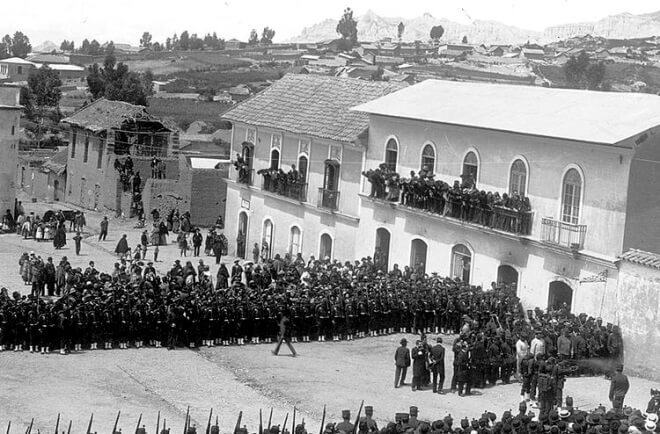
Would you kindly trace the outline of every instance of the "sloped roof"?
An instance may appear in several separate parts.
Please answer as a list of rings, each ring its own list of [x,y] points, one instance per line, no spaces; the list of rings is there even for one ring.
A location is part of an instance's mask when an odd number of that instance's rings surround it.
[[[1,59],[0,62],[4,63],[13,64],[26,65],[30,65],[34,66],[34,64],[30,61],[22,58],[16,57],[10,57],[12,58]]]
[[[261,126],[348,143],[355,142],[368,127],[368,116],[363,113],[354,112],[349,110],[353,106],[367,102],[402,88],[402,83],[374,82],[349,78],[299,74],[288,74],[270,87],[250,99],[243,102],[224,114],[223,118],[232,121]]]
[[[80,127],[96,133],[115,128],[120,128],[126,121],[137,120],[157,122],[163,123],[158,118],[154,117],[147,112],[145,107],[119,101],[112,101],[102,98],[84,107],[61,121],[71,125]]]
[[[394,117],[465,126],[586,142],[614,145],[637,134],[660,125],[660,96],[647,94],[607,92],[482,83],[456,82],[430,79],[356,107],[356,111]]]
[[[68,158],[68,147],[64,147],[57,152],[43,163],[42,168],[48,171],[50,171],[60,176],[66,169]]]
[[[636,249],[631,249],[621,255],[620,259],[633,263],[646,266],[653,268],[660,269],[660,255],[653,253],[640,250]]]

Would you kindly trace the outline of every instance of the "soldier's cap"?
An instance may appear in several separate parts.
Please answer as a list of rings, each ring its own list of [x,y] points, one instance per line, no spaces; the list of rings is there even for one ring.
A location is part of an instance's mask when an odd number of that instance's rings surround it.
[[[373,412],[373,406],[365,406],[365,413],[368,412]]]
[[[400,344],[403,344],[408,342],[406,338],[402,338],[400,341]]]
[[[347,418],[350,417],[350,410],[342,410],[342,416],[343,418]]]
[[[567,408],[561,408],[558,413],[559,418],[561,419],[565,419],[569,417],[571,413],[570,412]]]
[[[473,430],[474,428],[475,430],[479,428],[479,423],[476,419],[472,419],[471,424],[470,424]]]
[[[418,407],[415,406],[411,406],[409,410],[409,414],[411,415],[415,415],[418,414]]]
[[[470,424],[467,417],[461,420],[460,424],[463,429],[467,429],[470,425]]]
[[[240,262],[237,258],[235,261],[234,259],[234,263],[236,263],[236,264]]]
[[[441,343],[443,342],[442,337],[438,336],[436,339],[436,342]]]

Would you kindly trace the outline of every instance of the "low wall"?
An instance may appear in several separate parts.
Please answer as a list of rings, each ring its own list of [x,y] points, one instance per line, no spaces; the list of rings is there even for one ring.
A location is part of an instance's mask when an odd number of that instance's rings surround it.
[[[192,225],[206,227],[214,225],[219,215],[225,218],[225,210],[227,187],[225,179],[227,170],[218,169],[192,169],[191,198],[191,204],[190,209],[192,221]]]

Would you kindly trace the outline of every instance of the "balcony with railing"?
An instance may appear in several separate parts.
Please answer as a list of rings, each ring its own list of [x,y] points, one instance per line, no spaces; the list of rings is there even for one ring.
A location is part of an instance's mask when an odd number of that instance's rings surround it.
[[[307,184],[296,180],[290,180],[285,177],[281,178],[271,176],[268,172],[261,175],[263,178],[262,189],[269,192],[302,202],[306,202],[307,188]]]
[[[317,207],[334,211],[338,210],[338,206],[339,202],[340,192],[336,190],[331,190],[322,188],[318,188],[318,200]]]
[[[542,220],[542,228],[541,239],[545,242],[569,248],[576,251],[584,248],[584,243],[587,229],[587,225],[572,224],[545,217]]]

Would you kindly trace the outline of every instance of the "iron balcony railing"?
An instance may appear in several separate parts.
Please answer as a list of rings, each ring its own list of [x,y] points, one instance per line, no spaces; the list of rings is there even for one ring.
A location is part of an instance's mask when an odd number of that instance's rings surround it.
[[[572,224],[549,218],[542,218],[542,239],[543,241],[555,244],[575,250],[579,250],[583,248],[587,229],[587,225]]]
[[[266,191],[270,192],[296,200],[303,202],[306,202],[307,188],[307,184],[299,182],[291,182],[285,179],[283,180],[279,180],[267,174],[262,174],[263,178],[262,189]]]
[[[328,209],[333,211],[338,209],[339,200],[340,192],[336,190],[331,190],[322,188],[318,188],[318,207]]]

